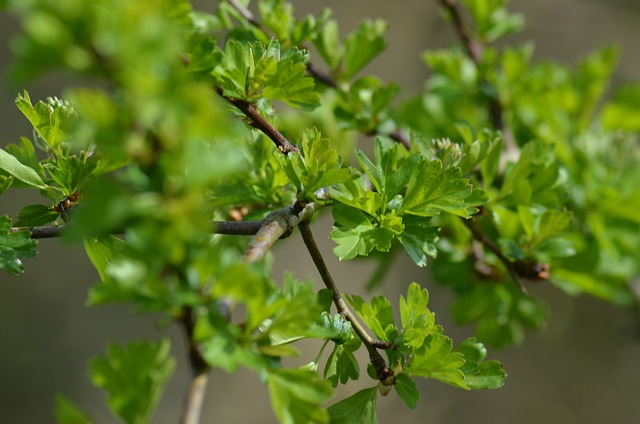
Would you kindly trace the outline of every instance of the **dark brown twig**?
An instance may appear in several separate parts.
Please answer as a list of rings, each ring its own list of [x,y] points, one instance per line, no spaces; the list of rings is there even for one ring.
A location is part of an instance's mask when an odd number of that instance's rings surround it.
[[[273,32],[265,26],[247,9],[234,0],[226,0],[230,5],[240,13],[247,22],[271,36],[274,36]],[[333,89],[340,90],[339,84],[327,73],[323,72],[311,63],[306,63],[307,73],[317,81]],[[382,134],[376,130],[374,134],[367,134],[370,135],[385,135],[397,142],[402,144],[407,150],[410,150],[410,142],[404,134],[403,132],[397,130],[387,134]]]
[[[469,58],[479,67],[483,59],[483,47],[481,43],[473,39],[468,28],[463,19],[458,2],[455,0],[439,0],[441,7],[448,12],[453,22],[455,30],[462,43]],[[501,132],[505,143],[505,150],[510,159],[518,150],[510,128],[507,127],[504,121],[504,110],[498,99],[490,99],[487,106],[488,110],[489,119],[493,127]],[[482,79],[481,84],[488,84],[487,80]]]
[[[370,360],[376,371],[376,375],[383,385],[392,385],[394,382],[394,374],[376,348],[390,348],[389,344],[383,341],[379,341],[372,338],[356,318],[349,308],[337,287],[332,277],[312,234],[312,232],[307,221],[300,223],[299,227],[304,243],[308,250],[325,286],[332,292],[333,297],[333,301],[339,313],[343,316],[350,322],[355,333],[362,341],[369,354]]]
[[[248,124],[261,131],[271,139],[276,145],[279,151],[285,154],[292,153],[300,153],[298,147],[292,144],[259,113],[254,104],[243,100],[226,96],[222,92],[218,90],[218,93],[237,108],[249,118]]]
[[[511,277],[525,295],[529,294],[520,275],[517,270],[516,263],[504,255],[500,248],[478,228],[473,218],[471,219],[462,219],[467,228],[471,231],[473,238],[477,240],[496,256],[503,264]]]

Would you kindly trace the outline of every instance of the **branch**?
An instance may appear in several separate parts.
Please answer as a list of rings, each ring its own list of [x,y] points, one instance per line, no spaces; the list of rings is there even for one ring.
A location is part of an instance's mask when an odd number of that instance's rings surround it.
[[[478,66],[481,64],[483,57],[483,46],[471,37],[469,29],[463,20],[459,5],[456,0],[439,0],[442,8],[446,10],[450,15],[457,33],[470,59]],[[489,118],[494,129],[498,130],[502,133],[505,144],[505,149],[508,155],[518,151],[512,132],[505,124],[503,115],[504,115],[503,108],[498,99],[490,99],[488,106],[488,110]],[[488,83],[484,78],[482,83]]]
[[[223,94],[221,90],[217,90],[218,94],[231,103],[249,118],[249,125],[261,131],[271,139],[276,145],[280,152],[287,154],[291,152],[300,153],[298,147],[292,144],[260,114],[253,104],[244,100],[229,97]]]
[[[469,31],[463,20],[459,6],[456,0],[440,0],[441,7],[447,10],[452,19],[457,33],[468,55],[475,64],[478,65],[482,62],[482,45],[476,41],[470,36]]]
[[[275,38],[275,35],[269,28],[265,26],[245,7],[241,5],[235,0],[227,0],[227,3],[233,7],[237,11],[252,25],[269,35]],[[328,74],[320,70],[310,62],[305,65],[306,67],[307,73],[317,81],[333,89],[340,90],[339,84]],[[374,133],[367,135],[385,135],[397,142],[402,144],[407,150],[410,150],[410,144],[408,139],[402,132],[397,130],[387,134],[382,134],[376,130]]]
[[[304,221],[299,226],[303,240],[322,279],[325,285],[333,293],[333,301],[339,313],[349,321],[356,334],[362,341],[368,351],[370,360],[376,371],[376,374],[381,383],[388,386],[393,385],[394,381],[393,371],[387,366],[386,362],[376,348],[390,348],[389,344],[374,339],[370,336],[351,311],[340,293],[325,263],[321,253],[315,241],[308,222]]]
[[[257,234],[262,230],[261,237],[275,238],[269,246],[279,238],[284,238],[290,234],[294,227],[298,225],[301,219],[307,219],[322,206],[315,203],[309,203],[306,208],[302,209],[300,216],[296,216],[295,205],[277,210],[271,213],[267,218],[259,220],[239,221],[213,221],[212,234],[233,235],[248,236]],[[49,225],[51,226],[27,227],[14,227],[9,229],[9,233],[13,233],[21,231],[30,231],[32,239],[41,239],[61,237],[66,225]],[[124,231],[114,231],[113,234],[122,234]],[[263,229],[263,227],[272,228],[272,230]],[[324,192],[317,192],[322,197]],[[274,231],[278,231],[277,235]]]
[[[541,263],[534,260],[525,259],[513,261],[506,256],[497,245],[480,230],[473,219],[463,219],[464,224],[471,232],[474,239],[478,241],[496,256],[503,264],[511,277],[516,283],[522,292],[528,296],[528,292],[524,284],[524,280],[548,280],[550,276],[549,271],[549,265],[545,263]]]
[[[181,321],[185,334],[188,346],[188,354],[189,362],[192,373],[191,379],[185,402],[183,413],[180,424],[199,424],[204,399],[208,382],[210,371],[210,367],[202,356],[197,343],[194,338],[194,330],[195,326],[194,311],[190,306],[184,307]]]
[[[250,263],[257,262],[263,259],[267,252],[278,239],[288,237],[292,232],[295,227],[300,225],[303,221],[307,221],[323,206],[315,202],[311,202],[302,207],[297,203],[292,206],[271,213],[263,222],[263,224],[257,232],[245,251],[243,258],[245,263]]]

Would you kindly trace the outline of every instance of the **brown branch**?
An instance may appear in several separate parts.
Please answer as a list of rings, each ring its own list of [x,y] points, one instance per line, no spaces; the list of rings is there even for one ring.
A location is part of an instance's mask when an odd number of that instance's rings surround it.
[[[312,234],[311,230],[307,221],[300,223],[299,227],[304,243],[308,250],[325,286],[332,292],[333,297],[333,301],[339,313],[349,321],[356,334],[362,341],[369,354],[370,360],[376,371],[376,374],[381,383],[388,386],[393,385],[395,380],[393,371],[387,366],[386,362],[376,348],[388,348],[391,346],[386,342],[373,339],[367,332],[363,325],[361,325],[354,314],[349,308],[337,287],[332,277]]]
[[[461,219],[472,234],[473,238],[481,243],[499,259],[503,264],[511,277],[525,295],[529,295],[518,267],[518,261],[513,261],[506,256],[499,247],[478,228],[473,218],[469,219]]]
[[[469,58],[479,67],[483,59],[483,48],[482,44],[473,39],[468,28],[463,19],[459,5],[456,0],[439,0],[441,7],[448,12],[453,22],[455,30],[462,43]],[[495,129],[501,131],[505,144],[505,150],[509,156],[518,151],[512,132],[506,125],[504,121],[504,110],[498,99],[491,99],[488,103],[488,113],[491,124]],[[480,84],[488,84],[487,79],[483,79]]]
[[[250,243],[245,252],[243,257],[244,263],[250,263],[257,262],[263,259],[267,252],[278,239],[288,237],[296,226],[300,226],[301,222],[308,220],[323,206],[315,202],[311,202],[302,207],[297,204],[291,207],[286,208],[273,212],[264,220],[263,224]]]
[[[453,22],[456,31],[468,55],[475,64],[479,65],[482,60],[483,50],[482,45],[472,38],[467,27],[464,22],[459,6],[456,0],[440,0],[441,6],[446,10],[447,10]]]
[[[218,94],[231,103],[249,118],[248,124],[261,131],[271,139],[276,145],[279,151],[286,155],[291,152],[296,153],[300,153],[298,147],[292,144],[259,113],[254,104],[243,100],[224,95],[221,90],[217,90]]]
[[[305,65],[306,67],[307,73],[315,80],[333,89],[340,90],[339,84],[328,74],[319,69],[310,62]],[[235,9],[252,25],[273,37],[275,35],[269,28],[265,26],[247,9],[234,0],[227,0],[228,5],[229,4]],[[367,134],[370,135],[385,135],[397,142],[402,144],[407,150],[410,150],[410,145],[409,141],[403,133],[397,130],[387,134],[382,134],[376,130],[373,134]]]
[[[211,368],[204,358],[203,358],[198,345],[194,338],[195,320],[194,312],[192,308],[187,306],[183,310],[181,321],[185,334],[188,347],[188,353],[189,363],[192,374],[186,398],[182,417],[180,423],[183,424],[199,424],[205,395]]]

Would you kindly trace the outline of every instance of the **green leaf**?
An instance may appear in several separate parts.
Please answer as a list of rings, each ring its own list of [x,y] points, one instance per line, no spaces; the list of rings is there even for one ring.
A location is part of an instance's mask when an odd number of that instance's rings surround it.
[[[347,79],[351,78],[383,51],[387,47],[387,42],[384,37],[384,33],[388,27],[388,24],[382,20],[364,20],[355,31],[347,36],[344,43],[344,68],[343,77]]]
[[[333,70],[337,69],[339,66],[343,56],[343,49],[339,41],[338,28],[338,23],[332,19],[326,22],[320,31],[315,37],[313,41],[314,44],[322,58],[326,61],[327,65]]]
[[[89,157],[82,155],[72,155],[58,158],[55,163],[46,163],[43,168],[48,172],[50,176],[59,186],[65,195],[69,195],[78,192],[87,178],[91,175],[98,165],[98,160],[95,156]]]
[[[107,348],[106,355],[95,357],[90,364],[91,379],[95,385],[106,390],[109,395],[108,402],[112,410],[124,421],[131,424],[141,424],[149,422],[151,416],[159,400],[165,385],[172,373],[175,366],[175,361],[170,355],[170,343],[167,338],[157,343],[145,341],[131,342],[126,345],[110,344]]]
[[[55,409],[54,413],[57,424],[93,424],[93,421],[73,403],[69,399],[62,395],[57,395],[55,399]]]
[[[17,179],[30,186],[45,190],[47,187],[42,179],[35,170],[19,162],[14,156],[2,149],[0,149],[0,169]]]
[[[314,90],[315,83],[312,77],[307,76],[306,72],[307,68],[305,62],[306,54],[296,48],[292,48],[283,54],[282,60],[277,63],[277,69],[274,74],[267,83],[262,93],[267,99],[274,100],[281,100],[293,107],[305,110],[312,110],[320,105],[320,95]]]
[[[328,410],[332,424],[377,424],[376,406],[377,394],[377,386],[368,389],[364,389],[345,399],[329,407]]]
[[[461,178],[461,172],[459,168],[451,168],[443,170],[442,162],[435,160],[426,162],[421,162],[409,181],[404,199],[402,203],[401,212],[422,216],[434,216],[443,211],[462,216],[467,218],[478,210],[474,206],[475,202],[464,201],[471,196],[473,190],[469,180]]]
[[[33,106],[28,93],[24,91],[23,95],[19,95],[16,100],[16,105],[30,122],[36,130],[38,134],[47,144],[52,150],[58,154],[62,153],[61,146],[63,142],[68,141],[70,136],[77,126],[78,120],[77,114],[71,104],[56,98],[47,98],[45,102],[40,101]]]
[[[421,348],[414,350],[413,361],[405,370],[408,375],[419,376],[436,379],[444,383],[459,387],[465,389],[470,389],[465,381],[465,376],[460,368],[466,363],[463,354],[458,352],[452,352],[453,344],[451,339],[441,334],[432,334],[425,339],[424,345]]]
[[[502,387],[507,374],[500,363],[496,361],[484,361],[488,352],[482,343],[477,342],[475,338],[468,338],[461,343],[454,351],[464,354],[465,364],[460,368],[465,375],[465,381],[470,389],[496,389]]]
[[[398,394],[405,403],[410,409],[415,409],[417,402],[421,399],[419,393],[416,387],[415,381],[410,377],[405,374],[398,374],[396,378],[394,386]]]
[[[429,297],[428,291],[422,288],[414,282],[409,285],[406,301],[402,295],[400,298],[400,311],[402,326],[402,340],[403,344],[417,348],[421,347],[424,343],[425,338],[434,332],[435,320],[435,315],[427,309]]]
[[[269,369],[268,374],[268,385],[271,397],[272,407],[279,421],[284,424],[309,423],[329,423],[329,413],[322,407],[322,403],[331,397],[333,393],[332,388],[328,381],[320,379],[314,371],[303,369]]]
[[[345,384],[350,380],[356,380],[359,378],[360,370],[358,362],[353,353],[358,350],[361,344],[360,339],[354,337],[349,341],[342,344],[335,344],[333,350],[327,360],[324,372],[324,378],[332,383],[333,387],[337,387],[338,383]]]
[[[438,227],[430,226],[430,218],[408,215],[403,216],[404,232],[398,238],[400,242],[411,258],[418,266],[423,267],[427,266],[427,256],[434,258],[438,255],[436,244],[439,238],[438,234],[440,230]]]
[[[329,236],[339,245],[334,249],[334,253],[342,260],[351,259],[357,256],[367,256],[374,248],[380,251],[388,251],[391,247],[391,243],[394,237],[402,232],[402,222],[400,217],[395,216],[395,212],[390,216],[388,221],[378,225],[371,222],[369,217],[363,212],[357,209],[339,203],[335,203],[332,208],[332,214],[335,221],[334,228]]]
[[[640,83],[635,82],[624,85],[617,90],[614,95],[612,100],[603,107],[601,115],[601,124],[606,130],[617,131],[615,130],[636,131],[640,131],[640,116],[637,111],[640,111]]]
[[[362,298],[356,295],[350,296],[344,296],[351,306],[379,339],[388,342],[394,340],[397,335],[397,329],[394,322],[390,300],[383,296],[377,296],[372,298],[370,303],[366,303]]]
[[[14,276],[24,272],[24,267],[20,259],[32,257],[36,255],[36,250],[37,242],[31,238],[31,233],[27,231],[10,232],[12,222],[10,217],[4,215],[0,217],[0,268],[5,270]]]
[[[104,235],[102,236],[92,237],[84,240],[84,245],[86,253],[99,275],[102,281],[106,283],[109,279],[108,274],[108,267],[125,248],[126,244],[124,241],[112,235]],[[92,293],[90,290],[89,303],[93,305],[95,304],[95,298],[92,302]]]
[[[322,138],[319,132],[314,128],[308,130],[303,134],[302,147],[303,155],[291,153],[285,157],[281,155],[277,156],[280,166],[293,184],[308,196],[314,198],[314,191],[324,187],[346,182],[352,178],[349,170],[341,168],[342,160],[328,138]]]
[[[38,204],[29,205],[21,209],[18,214],[18,220],[15,224],[16,227],[32,227],[39,226],[53,222],[58,218],[59,214],[55,211],[44,205]]]

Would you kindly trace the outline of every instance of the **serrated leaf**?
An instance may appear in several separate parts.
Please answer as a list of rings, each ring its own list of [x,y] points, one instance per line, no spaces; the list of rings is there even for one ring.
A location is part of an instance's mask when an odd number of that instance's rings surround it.
[[[65,396],[61,395],[57,395],[55,399],[55,409],[54,413],[57,424],[93,424],[93,422],[90,418]]]
[[[328,381],[320,379],[314,371],[303,369],[269,369],[268,374],[268,385],[271,397],[271,401],[274,412],[281,423],[286,424],[306,423],[310,422],[319,423],[329,422],[329,413],[322,407],[322,403],[332,396],[333,390]]]
[[[344,68],[343,77],[347,79],[351,78],[363,68],[386,48],[387,42],[384,37],[384,33],[388,27],[387,23],[381,20],[364,20],[355,31],[347,36],[344,43]]]
[[[397,335],[397,329],[394,322],[390,300],[383,296],[374,296],[368,304],[360,296],[354,295],[345,297],[350,305],[379,339],[388,342],[394,340]]]
[[[159,400],[165,385],[175,366],[175,361],[170,355],[170,343],[167,338],[158,343],[145,341],[131,342],[126,345],[110,344],[107,348],[106,355],[95,357],[90,364],[91,381],[97,386],[106,390],[109,395],[108,402],[112,410],[124,421],[131,424],[142,424],[148,422]]]
[[[97,157],[93,156],[89,158],[83,155],[72,155],[58,158],[55,163],[45,163],[44,168],[50,176],[59,186],[62,190],[64,194],[68,195],[79,191],[82,185],[85,181],[93,172],[96,168],[99,162]]]
[[[421,399],[418,391],[416,387],[415,381],[410,377],[405,374],[398,374],[396,378],[394,386],[398,394],[405,403],[409,408],[413,409],[417,406],[417,402]]]
[[[429,225],[430,219],[428,218],[408,215],[403,216],[404,231],[398,238],[400,242],[411,258],[418,266],[423,267],[427,265],[427,256],[434,258],[437,256],[437,249],[436,244],[439,238],[438,235],[440,228]]]
[[[27,231],[10,232],[12,222],[10,217],[4,215],[0,217],[0,268],[5,270],[14,276],[24,272],[24,267],[20,259],[32,257],[36,255],[36,250],[37,242],[31,238],[31,233]]]
[[[41,226],[54,221],[58,218],[59,214],[48,207],[40,204],[36,204],[32,205],[29,205],[21,209],[18,214],[18,220],[15,224],[16,227],[30,227]]]
[[[357,256],[367,256],[374,248],[380,251],[388,251],[391,247],[391,243],[401,227],[401,220],[399,221],[400,227],[397,227],[400,217],[394,216],[395,221],[389,222],[390,228],[373,224],[365,213],[357,209],[339,203],[335,203],[332,208],[332,213],[335,221],[334,228],[329,236],[339,245],[334,249],[334,253],[342,260],[351,259]]]
[[[313,40],[315,46],[322,57],[333,71],[338,68],[342,59],[343,53],[342,47],[339,41],[338,30],[338,26],[335,20],[331,19],[326,22],[320,31]]]
[[[345,399],[329,407],[328,410],[332,424],[377,424],[376,406],[377,394],[377,386],[372,388],[364,389]]]
[[[465,381],[464,374],[460,369],[465,363],[464,356],[458,352],[452,352],[453,344],[451,339],[441,334],[432,334],[425,339],[425,343],[421,348],[414,350],[413,360],[409,367],[406,368],[406,372],[410,375],[436,379],[444,383],[465,389],[469,389]]]
[[[429,336],[434,331],[435,319],[435,315],[427,309],[429,295],[426,289],[421,288],[419,284],[412,282],[407,291],[407,295],[406,300],[402,295],[400,298],[400,310],[402,326],[402,340],[403,344],[417,348],[421,347],[424,343],[425,338]]]
[[[466,217],[477,210],[472,206],[477,202],[468,203],[464,200],[472,195],[473,189],[469,181],[461,177],[461,172],[459,168],[451,168],[444,170],[439,160],[422,162],[409,181],[400,212],[423,216],[434,216],[443,211]]]
[[[302,143],[302,155],[291,153],[286,156],[278,155],[277,160],[290,181],[301,191],[305,192],[308,196],[313,196],[313,191],[336,184],[348,182],[351,178],[350,170],[342,168],[342,159],[332,146],[330,140],[321,137],[317,129],[313,128],[304,132]]]
[[[358,362],[353,353],[358,350],[361,344],[360,339],[354,338],[345,344],[335,344],[334,348],[327,360],[324,372],[324,378],[332,383],[333,387],[337,387],[338,383],[345,384],[350,380],[356,380],[359,378],[360,370]]]
[[[45,102],[39,101],[36,105],[32,105],[28,92],[24,91],[23,95],[19,95],[16,100],[16,105],[30,122],[36,130],[38,134],[55,153],[61,153],[60,146],[62,142],[67,141],[77,126],[78,122],[77,114],[72,106],[67,102],[54,98],[48,98]]]
[[[42,179],[35,170],[19,162],[13,155],[2,149],[0,149],[0,169],[17,179],[30,186],[42,189],[46,189],[46,185]]]
[[[497,361],[484,361],[487,354],[486,348],[474,338],[468,338],[461,343],[454,351],[464,354],[465,364],[460,368],[465,376],[465,381],[470,389],[496,389],[503,386],[506,375],[503,366]]]
[[[312,77],[307,76],[306,72],[305,55],[296,48],[293,48],[283,54],[283,58],[277,64],[276,71],[266,84],[262,93],[265,97],[271,100],[281,100],[293,107],[305,110],[312,110],[320,105],[320,95],[314,90],[315,82]]]

